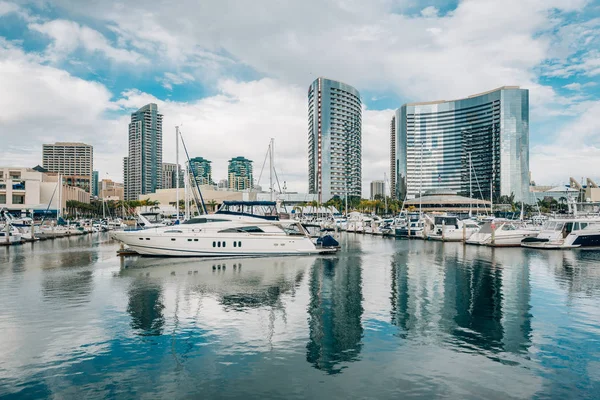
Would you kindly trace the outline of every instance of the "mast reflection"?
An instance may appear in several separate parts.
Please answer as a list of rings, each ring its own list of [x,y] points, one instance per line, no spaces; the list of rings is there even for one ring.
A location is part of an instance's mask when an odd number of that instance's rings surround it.
[[[310,340],[307,346],[307,361],[317,369],[325,371],[329,374],[338,374],[345,368],[341,363],[354,361],[358,359],[362,346],[361,342],[363,331],[361,320],[363,311],[362,302],[362,282],[361,261],[358,256],[344,259],[317,259],[311,270],[309,288],[311,297],[308,311],[309,317]]]

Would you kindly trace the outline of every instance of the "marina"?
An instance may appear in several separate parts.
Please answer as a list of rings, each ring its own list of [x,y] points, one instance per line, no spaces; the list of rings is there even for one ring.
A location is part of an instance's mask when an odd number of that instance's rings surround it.
[[[116,257],[119,245],[105,232],[0,248],[0,293],[2,333],[0,344],[0,398],[14,398],[201,397],[372,398],[431,398],[437,396],[457,398],[591,398],[600,390],[600,316],[597,305],[600,298],[600,252],[575,250],[551,252],[524,248],[498,249],[447,242],[396,239],[350,233],[339,233],[340,249],[335,255],[252,258],[174,258]]]

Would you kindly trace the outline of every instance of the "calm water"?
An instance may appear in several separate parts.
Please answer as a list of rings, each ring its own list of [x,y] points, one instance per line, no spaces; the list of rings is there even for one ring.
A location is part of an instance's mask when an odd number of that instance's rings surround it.
[[[219,398],[434,398],[600,398],[600,252],[545,252],[521,249],[493,249],[419,241],[401,241],[351,235],[342,238],[343,249],[337,256],[222,260],[135,258],[121,260],[115,256],[116,245],[104,235],[63,239],[0,249],[0,398],[175,398],[188,397]]]

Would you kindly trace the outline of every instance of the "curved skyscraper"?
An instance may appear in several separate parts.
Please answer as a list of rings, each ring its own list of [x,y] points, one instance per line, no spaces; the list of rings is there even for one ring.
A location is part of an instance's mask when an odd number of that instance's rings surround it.
[[[359,92],[350,85],[320,77],[311,84],[308,91],[308,141],[309,163],[309,192],[319,194],[319,202],[325,202],[336,195],[343,198],[347,194],[351,196],[361,196],[362,189],[361,158],[361,100]]]
[[[430,189],[448,189],[467,195],[471,192],[475,198],[489,199],[492,191],[495,201],[499,196],[515,194],[515,201],[529,201],[529,115],[528,90],[513,86],[506,86],[494,90],[451,101],[440,101],[406,104],[397,110],[392,120],[391,135],[394,139],[391,151],[395,156],[390,168],[393,173],[397,198],[414,197]]]

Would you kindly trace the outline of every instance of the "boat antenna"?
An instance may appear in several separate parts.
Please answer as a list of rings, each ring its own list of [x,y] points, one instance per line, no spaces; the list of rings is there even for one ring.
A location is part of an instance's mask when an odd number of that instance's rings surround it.
[[[194,168],[191,168],[193,177],[194,177],[194,183],[200,197],[200,201],[204,214],[208,214],[205,204],[198,182]],[[189,167],[190,165],[190,160],[186,145],[182,135],[181,130],[179,130],[179,134],[186,156],[188,164]],[[197,197],[196,198],[196,193],[194,193],[194,200],[196,204],[196,209],[200,210]]]

